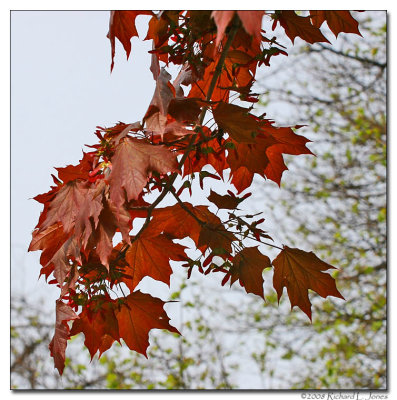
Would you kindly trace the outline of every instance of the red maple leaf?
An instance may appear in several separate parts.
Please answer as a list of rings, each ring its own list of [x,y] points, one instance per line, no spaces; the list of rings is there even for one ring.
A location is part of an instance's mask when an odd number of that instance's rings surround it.
[[[336,268],[319,259],[313,252],[308,252],[298,249],[284,246],[284,248],[272,263],[274,267],[273,285],[278,295],[278,300],[280,300],[284,288],[286,286],[291,305],[291,309],[296,305],[311,318],[311,303],[308,296],[308,289],[314,290],[318,294],[323,297],[332,296],[344,299],[336,287],[335,280],[328,274],[321,271]]]
[[[186,255],[184,251],[185,247],[179,244],[173,242],[163,234],[152,236],[150,231],[145,231],[137,240],[131,240],[132,244],[128,249],[125,255],[125,260],[128,265],[124,272],[132,278],[124,278],[123,280],[132,292],[144,276],[150,277],[156,280],[161,281],[169,285],[172,272],[170,265],[170,260],[179,261],[186,261]]]
[[[61,376],[64,370],[65,358],[65,353],[67,345],[67,341],[70,336],[70,332],[68,324],[67,326],[67,321],[72,320],[79,318],[72,308],[60,300],[57,300],[56,305],[56,317],[55,332],[53,337],[49,345],[51,355],[54,359],[54,363]]]
[[[108,179],[110,187],[110,198],[116,207],[122,206],[126,201],[137,200],[146,184],[153,171],[163,174],[177,170],[177,163],[175,155],[163,145],[153,145],[143,140],[128,138],[124,138],[117,147],[114,155],[111,160],[112,164],[112,169]]]
[[[116,316],[118,323],[120,336],[131,350],[134,350],[146,356],[147,347],[149,346],[149,331],[152,329],[165,329],[175,333],[180,334],[176,328],[169,324],[169,318],[163,308],[165,302],[148,294],[136,291],[124,298],[120,306],[116,311]]]
[[[252,293],[264,298],[263,284],[264,280],[262,274],[264,269],[271,267],[270,259],[259,251],[257,247],[246,247],[238,253],[233,259],[233,264],[230,270],[230,275],[231,279],[230,286],[236,281],[239,280],[240,284],[244,287],[247,293]]]
[[[135,25],[135,20],[138,15],[153,15],[153,11],[147,11],[143,10],[135,11],[117,10],[119,11],[111,11],[109,26],[109,31],[107,36],[111,43],[111,54],[112,58],[111,65],[111,72],[114,66],[115,44],[115,38],[117,37],[122,44],[126,52],[128,60],[131,50],[131,38],[138,35]]]
[[[294,44],[295,37],[299,37],[309,43],[324,42],[329,42],[326,38],[322,33],[318,27],[312,25],[310,21],[310,17],[298,16],[295,11],[289,10],[280,11],[279,17],[275,21],[275,25],[278,21],[284,29],[287,35]]]
[[[341,32],[349,33],[353,33],[357,34],[361,36],[358,27],[358,23],[351,15],[349,11],[345,10],[317,10],[315,11],[310,11],[310,17],[314,26],[319,28],[325,20],[336,38]]]
[[[70,337],[82,332],[85,334],[85,339],[84,343],[89,351],[92,359],[99,349],[102,353],[109,342],[109,348],[112,343],[120,338],[118,323],[115,313],[117,306],[117,301],[102,297],[97,297],[99,298],[92,299],[83,309],[76,320],[74,321],[70,332]]]

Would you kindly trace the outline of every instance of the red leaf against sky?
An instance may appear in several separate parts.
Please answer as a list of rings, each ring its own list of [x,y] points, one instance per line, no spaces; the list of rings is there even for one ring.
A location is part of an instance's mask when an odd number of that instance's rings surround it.
[[[296,305],[311,318],[311,303],[308,296],[308,289],[311,289],[323,297],[332,296],[344,299],[336,287],[335,281],[330,274],[322,272],[331,269],[336,268],[319,259],[313,252],[308,252],[295,248],[290,248],[285,246],[272,263],[274,267],[273,285],[278,295],[278,301],[282,297],[283,289],[286,286],[291,305],[291,309]]]
[[[238,197],[234,197],[230,195],[220,195],[211,189],[210,191],[210,195],[206,198],[210,201],[215,204],[218,208],[235,210],[241,201]]]
[[[263,284],[264,280],[262,274],[264,269],[271,267],[270,259],[259,251],[257,247],[246,247],[235,256],[233,260],[233,264],[230,270],[231,278],[230,286],[236,281],[239,280],[239,282],[245,289],[247,293],[252,293],[264,298]]]
[[[250,186],[253,177],[255,173],[272,180],[278,184],[280,184],[282,174],[287,168],[283,160],[282,154],[292,154],[296,155],[303,154],[312,154],[305,144],[310,141],[302,136],[295,134],[290,127],[273,127],[269,122],[264,120],[261,125],[261,133],[255,139],[255,144],[233,142],[235,148],[228,150],[227,162],[231,169],[231,180],[238,190],[240,192]],[[240,169],[244,167],[247,169]]]
[[[55,254],[66,241],[69,237],[69,235],[65,235],[61,223],[56,223],[43,230],[37,230],[33,232],[33,237],[28,249],[28,251],[32,251],[43,250],[40,258],[40,262],[42,266],[46,266]]]
[[[163,136],[167,121],[168,107],[171,100],[175,98],[175,87],[170,83],[171,75],[162,67],[160,73],[156,81],[156,85],[154,94],[148,109],[143,119],[147,130],[160,135]]]
[[[145,141],[136,139],[124,138],[117,147],[114,155],[111,160],[112,164],[112,169],[108,179],[110,186],[110,198],[116,207],[120,207],[127,201],[138,199],[150,176],[153,171],[163,174],[176,171],[177,167],[176,157],[164,145],[153,145]]]
[[[126,52],[128,60],[131,50],[131,38],[138,35],[135,25],[135,20],[138,15],[153,15],[153,11],[146,11],[142,10],[134,11],[119,10],[117,11],[111,11],[110,17],[108,37],[111,43],[111,54],[112,58],[111,65],[111,71],[114,66],[115,44],[115,38],[117,37],[122,44]]]
[[[180,334],[178,330],[169,324],[169,318],[163,308],[166,303],[159,299],[151,296],[151,295],[136,291],[124,298],[120,307],[116,312],[116,317],[118,321],[120,336],[131,350],[134,350],[146,356],[147,347],[149,346],[149,331],[152,329],[165,329],[175,333]]]
[[[310,11],[310,17],[314,26],[319,28],[325,20],[328,26],[333,33],[337,37],[339,33],[343,32],[348,33],[353,33],[357,34],[361,36],[358,27],[358,22],[352,17],[350,12],[346,10],[318,10],[314,11]]]
[[[297,36],[309,43],[313,44],[317,42],[329,42],[326,38],[322,33],[318,27],[312,25],[310,21],[310,17],[298,16],[295,11],[289,10],[280,11],[278,19],[274,21],[278,21],[284,29],[287,35],[293,43]]]
[[[170,260],[179,261],[185,261],[187,256],[184,251],[185,247],[179,244],[173,242],[163,234],[152,236],[149,232],[145,232],[136,240],[131,240],[132,244],[128,249],[125,255],[125,260],[129,266],[124,270],[125,274],[132,277],[131,279],[124,278],[123,280],[132,292],[142,279],[146,276],[165,283],[169,286],[172,272],[170,265]]]
[[[90,171],[92,170],[95,159],[95,155],[91,153],[83,153],[83,157],[77,165],[68,165],[67,167],[59,168],[55,168],[58,172],[58,178],[65,183],[77,179],[88,179]]]
[[[49,345],[51,355],[54,359],[55,368],[57,368],[61,376],[64,368],[65,360],[65,352],[67,344],[70,334],[69,326],[67,325],[67,321],[72,320],[79,318],[75,312],[68,305],[64,303],[60,300],[56,300],[56,317],[55,332],[53,337]]]

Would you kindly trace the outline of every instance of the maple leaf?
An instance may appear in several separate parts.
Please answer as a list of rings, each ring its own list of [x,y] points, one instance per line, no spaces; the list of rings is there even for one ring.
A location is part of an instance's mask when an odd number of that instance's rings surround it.
[[[283,249],[272,263],[274,267],[273,285],[278,295],[278,301],[282,297],[283,289],[286,286],[291,305],[291,309],[296,305],[311,318],[311,303],[308,296],[308,289],[311,289],[323,297],[332,296],[344,299],[336,287],[335,281],[332,276],[321,271],[336,268],[319,259],[313,252],[308,252],[295,248],[290,248],[285,245]]]
[[[330,29],[334,34],[336,38],[339,33],[343,32],[348,33],[354,33],[362,36],[358,28],[358,23],[351,15],[349,11],[345,10],[317,10],[315,11],[310,11],[310,17],[314,26],[319,28],[325,20],[326,21]]]
[[[225,148],[221,146],[216,138],[215,139],[209,140],[204,143],[200,145],[200,151],[195,154],[190,153],[184,164],[183,176],[186,176],[195,172],[201,172],[206,165],[211,165],[216,171],[220,176],[223,176],[223,172],[227,167],[225,155]],[[203,127],[203,134],[206,136],[210,136],[212,132],[206,127]]]
[[[170,101],[168,107],[168,114],[172,117],[178,122],[193,123],[197,122],[202,107],[205,103],[202,99],[186,98],[175,98]]]
[[[92,359],[97,351],[101,349],[101,354],[105,351],[104,349],[109,341],[109,336],[111,339],[110,346],[114,340],[119,340],[120,337],[118,325],[118,321],[115,315],[115,312],[117,305],[115,301],[104,297],[91,300],[83,309],[76,320],[74,321],[70,332],[70,336],[73,336],[81,332],[85,334],[85,339],[84,343],[89,351]]]
[[[31,242],[29,246],[28,251],[32,251],[43,250],[40,259],[40,263],[44,266],[48,265],[49,262],[55,254],[66,241],[70,236],[65,234],[61,223],[56,223],[43,230],[37,230],[33,232],[33,236]]]
[[[74,180],[75,181],[70,181],[61,188],[55,195],[49,206],[46,217],[40,229],[44,229],[58,222],[62,223],[65,234],[69,233],[74,226],[77,217],[80,211],[80,207],[85,203],[87,192],[90,188],[86,181]]]
[[[76,219],[74,232],[76,237],[82,240],[82,246],[85,247],[92,232],[97,227],[99,220],[99,216],[103,208],[103,194],[106,186],[104,181],[102,180],[96,182],[86,191],[85,198],[80,207]]]
[[[70,285],[66,283],[66,287],[63,288],[65,280],[71,271],[72,266],[69,261],[71,259],[79,260],[80,256],[80,247],[74,236],[71,236],[54,254],[45,266],[53,265],[54,267],[53,273],[56,280],[64,292],[68,289]],[[75,281],[74,277],[70,277],[71,282]]]
[[[80,161],[80,163],[74,166],[69,164],[67,167],[59,168],[54,168],[57,170],[59,179],[65,183],[78,179],[89,179],[89,174],[93,167],[96,156],[92,153],[83,153],[83,157]]]
[[[131,50],[131,38],[138,35],[135,25],[135,20],[138,15],[153,15],[153,11],[138,10],[140,11],[132,11],[121,10],[117,11],[111,11],[110,15],[109,30],[107,37],[108,37],[111,43],[111,55],[112,59],[111,64],[111,72],[114,66],[115,46],[115,38],[117,37],[122,44],[126,52],[127,58],[128,60]]]
[[[121,233],[124,241],[128,244],[130,244],[130,240],[129,233],[131,229],[132,221],[131,215],[124,206],[116,207],[110,199],[104,203],[104,206],[98,218],[98,223],[97,227],[90,237],[86,247],[87,249],[91,249],[95,247],[95,252],[99,257],[102,264],[108,268],[109,266],[109,258],[113,248],[113,242],[112,240],[116,231],[119,230]]]
[[[206,198],[210,201],[215,204],[218,208],[235,210],[241,201],[242,200],[237,197],[229,195],[220,195],[211,189],[210,191],[210,195]]]
[[[233,260],[233,264],[230,270],[231,279],[230,286],[236,281],[239,280],[239,282],[245,289],[247,293],[252,293],[264,298],[263,284],[264,280],[262,274],[263,270],[272,266],[269,258],[261,253],[259,251],[257,247],[247,247],[237,253]]]
[[[297,36],[309,43],[313,44],[317,42],[329,42],[319,29],[310,23],[310,17],[298,16],[295,11],[289,10],[280,11],[279,17],[275,21],[275,23],[279,22],[284,29],[287,35],[293,43]]]
[[[188,236],[193,240],[198,248],[203,252],[209,247],[213,249],[223,249],[230,253],[231,251],[231,243],[236,239],[232,233],[227,231],[218,217],[209,211],[207,206],[193,206],[189,203],[184,203],[183,209],[179,203],[172,206],[154,210],[153,217],[148,229],[153,234],[162,232],[172,236],[170,237],[181,239]],[[189,212],[184,209],[187,208]]]
[[[176,117],[184,108],[171,106],[171,102],[175,99],[175,87],[170,83],[171,75],[162,67],[160,73],[156,81],[156,86],[154,94],[148,109],[143,120],[147,130],[159,134],[162,138],[166,132],[168,121],[169,106],[174,107],[174,110]],[[180,118],[177,119],[179,122]]]
[[[152,235],[157,235],[163,232],[173,238],[182,239],[188,236],[190,236],[197,246],[201,228],[199,222],[194,217],[178,204],[153,210],[153,217],[147,229],[151,232]],[[191,203],[184,202],[184,207],[188,209],[195,216],[195,207],[190,204]]]
[[[65,358],[65,353],[67,345],[67,341],[70,337],[70,332],[68,324],[67,326],[67,321],[74,320],[79,318],[72,308],[60,300],[56,300],[56,315],[55,332],[53,337],[49,345],[51,355],[54,359],[55,368],[57,368],[61,376],[64,370]]]
[[[236,188],[238,193],[240,193],[244,190],[250,187],[252,183],[254,175],[254,173],[250,171],[247,167],[243,166],[242,166],[232,171],[231,178],[231,182],[235,187]]]
[[[240,143],[232,141],[234,149],[228,151],[227,161],[231,169],[231,180],[238,190],[240,192],[250,186],[255,173],[268,178],[280,185],[282,174],[287,168],[283,160],[282,154],[291,154],[295,155],[304,154],[314,154],[306,147],[306,143],[311,142],[306,138],[294,133],[290,127],[273,127],[268,121],[263,120],[261,124],[261,133],[257,135],[255,144]]]
[[[213,110],[213,115],[216,122],[220,128],[229,133],[232,138],[238,142],[249,143],[255,143],[255,136],[261,131],[261,126],[253,116],[249,114],[249,110],[245,108],[232,104],[221,102]]]
[[[169,324],[169,318],[163,308],[165,302],[148,294],[137,291],[118,301],[122,301],[121,306],[116,311],[116,316],[118,323],[120,336],[131,350],[134,350],[146,356],[147,348],[149,345],[149,331],[152,329],[167,329],[168,331],[180,334],[178,330]]]
[[[116,207],[120,207],[127,201],[138,199],[141,193],[153,171],[163,174],[176,171],[178,166],[176,158],[164,145],[153,145],[141,140],[128,138],[124,138],[118,145],[112,158],[112,169],[108,179],[110,186],[110,198]]]
[[[252,36],[258,43],[261,42],[261,29],[262,19],[265,11],[248,11],[238,10],[237,13],[241,21],[246,32]]]
[[[231,21],[235,13],[235,11],[230,10],[227,10],[223,11],[213,11],[211,15],[212,19],[213,17],[217,28],[216,47],[218,47],[219,43],[222,41],[225,31],[227,27]]]
[[[170,260],[179,261],[186,261],[186,255],[184,251],[185,247],[179,244],[173,242],[163,234],[153,236],[146,230],[138,239],[133,240],[125,255],[125,260],[129,265],[124,271],[126,275],[131,276],[131,279],[123,279],[132,292],[140,281],[146,276],[165,283],[169,286],[172,272],[169,262]]]

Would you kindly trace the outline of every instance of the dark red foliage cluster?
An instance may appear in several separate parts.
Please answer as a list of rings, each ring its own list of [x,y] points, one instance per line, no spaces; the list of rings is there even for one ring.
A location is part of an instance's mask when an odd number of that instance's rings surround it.
[[[99,351],[99,356],[115,342],[123,340],[130,349],[146,354],[149,330],[158,328],[180,333],[169,322],[161,300],[135,289],[144,276],[169,284],[172,271],[169,260],[180,261],[189,276],[196,267],[202,274],[223,273],[222,284],[238,282],[246,291],[264,298],[263,269],[274,270],[273,283],[279,299],[285,286],[292,306],[299,306],[311,319],[311,305],[308,295],[309,288],[322,296],[342,297],[327,270],[333,268],[309,252],[283,246],[273,262],[256,247],[247,247],[244,240],[251,239],[265,245],[272,238],[260,228],[263,218],[242,213],[241,204],[250,194],[240,195],[252,185],[254,174],[279,184],[286,167],[282,154],[311,154],[307,139],[294,131],[300,127],[276,127],[272,121],[252,113],[253,106],[258,100],[258,94],[251,92],[257,71],[261,65],[268,66],[272,56],[287,55],[286,49],[278,43],[272,31],[279,24],[293,43],[297,36],[310,43],[328,41],[319,28],[325,21],[336,37],[341,31],[359,34],[357,23],[348,11],[312,11],[305,17],[291,11],[161,11],[111,11],[109,32],[113,70],[116,38],[122,43],[128,57],[131,51],[131,38],[138,35],[134,22],[138,15],[150,15],[146,39],[152,41],[151,71],[156,82],[155,93],[141,122],[119,123],[109,128],[97,127],[97,141],[77,164],[57,169],[58,174],[49,192],[34,197],[44,206],[28,250],[41,250],[41,275],[60,288],[60,297],[57,301],[55,333],[49,347],[57,369],[63,372],[67,339],[83,331],[86,345],[92,357]],[[198,177],[201,189],[208,179],[224,180],[226,170],[235,189],[224,194],[211,191],[207,199],[219,209],[227,210],[228,218],[223,220],[204,205],[195,205],[180,200],[181,193],[187,191],[192,195],[192,181]],[[183,246],[173,240],[190,238],[202,255],[197,259],[189,259]],[[166,194],[175,197],[175,205],[158,207]],[[181,67],[174,80],[165,68],[172,63]],[[130,293],[116,298],[109,293],[123,285]],[[143,220],[143,227],[134,235],[130,235],[136,218]],[[122,241],[115,246],[113,242],[116,232],[121,232]],[[147,203],[148,193],[158,195],[154,201]],[[206,172],[206,165],[211,165],[216,173]],[[216,255],[223,263],[212,263]],[[206,113],[212,117],[206,123]],[[178,175],[181,183],[176,187]]]

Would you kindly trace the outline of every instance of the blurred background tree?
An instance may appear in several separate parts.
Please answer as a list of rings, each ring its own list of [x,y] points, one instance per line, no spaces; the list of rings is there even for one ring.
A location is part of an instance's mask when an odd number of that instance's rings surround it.
[[[181,298],[180,304],[172,303],[166,307],[177,307],[178,328],[184,336],[178,337],[164,331],[153,330],[147,359],[120,346],[110,350],[87,366],[88,351],[81,352],[83,334],[74,338],[67,352],[67,364],[62,379],[55,372],[47,349],[53,326],[53,318],[42,313],[39,304],[33,304],[22,296],[13,297],[11,303],[11,384],[13,388],[28,389],[94,388],[133,389],[225,389],[234,388],[257,389],[365,389],[386,388],[386,113],[386,12],[367,12],[360,15],[360,30],[364,39],[341,34],[333,48],[324,45],[296,46],[295,52],[284,58],[259,82],[263,105],[269,117],[288,125],[307,125],[298,131],[314,141],[309,147],[318,157],[304,156],[288,159],[287,164],[292,173],[285,172],[284,185],[279,189],[270,182],[258,185],[251,199],[253,212],[267,206],[265,225],[279,228],[275,241],[314,251],[323,259],[336,267],[338,287],[347,302],[330,298],[325,301],[313,299],[313,324],[298,309],[290,313],[288,299],[278,304],[271,280],[265,278],[266,304],[256,296],[243,294],[238,287],[220,289],[210,281],[217,278],[194,273],[187,283],[184,271],[177,270],[172,282],[175,298]]]

